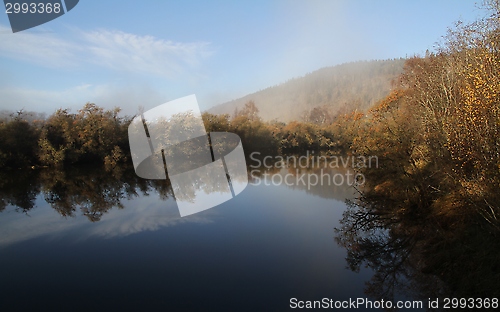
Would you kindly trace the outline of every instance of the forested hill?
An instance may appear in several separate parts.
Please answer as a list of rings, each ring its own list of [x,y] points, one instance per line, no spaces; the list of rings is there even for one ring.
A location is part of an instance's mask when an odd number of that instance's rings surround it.
[[[241,109],[248,101],[254,101],[260,112],[260,116],[266,121],[276,119],[282,121],[302,120],[313,108],[320,106],[326,106],[330,112],[334,114],[344,107],[348,109],[357,108],[365,109],[386,96],[391,88],[391,81],[399,76],[403,72],[404,59],[395,59],[393,60],[371,61],[362,61],[344,64],[331,67],[325,67],[299,78],[292,79],[282,84],[265,89],[232,101],[221,104],[210,109],[209,112],[215,114],[233,114],[236,109]]]

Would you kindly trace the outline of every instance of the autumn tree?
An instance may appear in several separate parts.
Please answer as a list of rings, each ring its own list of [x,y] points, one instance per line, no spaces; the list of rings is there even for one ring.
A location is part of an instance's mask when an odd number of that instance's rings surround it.
[[[323,106],[319,106],[315,107],[309,111],[306,112],[305,115],[304,121],[307,122],[313,123],[319,125],[325,125],[329,124],[333,122],[333,117],[328,106],[324,105]]]
[[[122,118],[118,116],[120,109],[106,110],[92,103],[88,103],[76,114],[70,113],[66,110],[61,109],[48,118],[42,130],[42,133],[38,142],[39,148],[39,158],[42,164],[47,165],[54,165],[71,164],[85,162],[96,162],[100,164],[104,163],[110,166],[115,166],[117,162],[125,161],[125,153],[128,149],[127,127],[130,122],[130,118]]]
[[[37,146],[37,142],[39,135],[39,129],[25,119],[23,111],[19,111],[17,114],[13,115],[10,119],[0,122],[0,166],[16,168],[31,165],[36,161]]]
[[[254,101],[248,101],[241,110],[237,111],[235,118],[239,116],[243,116],[247,118],[248,120],[253,121],[259,120],[261,119],[259,115],[259,110],[256,105]]]
[[[434,53],[428,53],[426,57],[414,57],[407,60],[404,72],[394,91],[369,112],[369,118],[362,136],[355,139],[354,144],[357,150],[378,155],[384,159],[385,167],[374,174],[369,194],[401,203],[400,209],[405,212],[429,213],[444,227],[462,227],[472,223],[482,224],[486,222],[494,232],[500,230],[500,199],[498,191],[500,184],[500,143],[498,134],[500,130],[500,71],[499,37],[498,1],[490,1],[491,6],[497,9],[487,18],[465,25],[460,23],[450,31],[441,47]]]

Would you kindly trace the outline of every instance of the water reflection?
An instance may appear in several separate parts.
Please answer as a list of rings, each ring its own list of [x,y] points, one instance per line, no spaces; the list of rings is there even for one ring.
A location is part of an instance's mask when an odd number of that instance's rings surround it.
[[[394,213],[396,203],[391,203],[381,198],[370,198],[361,196],[358,200],[349,202],[348,207],[343,216],[340,226],[337,230],[336,242],[347,250],[347,262],[350,269],[356,272],[363,267],[372,268],[375,273],[370,281],[366,284],[365,293],[378,300],[393,300],[397,298],[412,298],[426,301],[430,298],[441,298],[441,308],[444,298],[497,298],[500,294],[500,267],[498,263],[500,256],[500,245],[497,240],[486,232],[471,231],[466,228],[445,229],[416,214]]]
[[[17,211],[25,212],[25,213],[34,207],[36,197],[40,192],[40,184],[37,182],[38,174],[28,171],[19,171],[14,173],[6,173],[0,174],[0,212],[4,210],[9,205],[14,206]]]
[[[92,236],[105,237],[124,236],[144,231],[154,231],[160,228],[184,222],[207,223],[213,213],[206,213],[185,218],[181,218],[168,180],[146,180],[137,177],[132,168],[117,170],[110,172],[88,168],[80,168],[66,171],[48,170],[18,171],[19,175],[7,175],[1,180],[8,184],[0,189],[3,210],[0,216],[0,245],[7,245],[45,235],[56,236],[78,230],[78,241]],[[90,220],[95,226],[87,226]],[[53,209],[47,209],[46,205]],[[18,213],[24,213],[25,217]]]
[[[132,168],[116,168],[112,171],[106,171],[98,168],[81,167],[68,170],[39,170],[7,172],[0,173],[0,211],[11,205],[17,211],[28,214],[36,205],[36,200],[39,195],[56,211],[62,216],[73,217],[79,213],[87,217],[89,221],[94,222],[98,221],[112,208],[123,209],[123,200],[130,200],[155,193],[161,201],[174,199],[178,202],[203,202],[203,194],[219,193],[231,196],[226,174],[220,177],[224,183],[212,183],[218,172],[208,169],[202,172],[187,172],[185,181],[180,180],[173,186],[169,180],[150,180],[137,177]],[[298,176],[319,175],[320,169],[314,168],[247,168],[252,174],[248,177],[243,174],[245,170],[233,173],[230,180],[232,188],[236,190],[236,194],[242,191],[247,182],[252,185],[278,185],[275,181],[284,181],[275,177],[289,175]],[[355,197],[356,190],[347,185],[337,186],[319,183],[312,185],[305,183],[280,183],[280,185],[324,198],[335,199],[341,201]],[[348,174],[352,169],[322,169],[331,174]],[[210,178],[210,183],[204,183],[205,178]],[[178,189],[174,197],[173,189]],[[226,160],[230,165],[231,159]]]
[[[238,311],[242,309],[258,311],[280,311],[287,308],[291,297],[314,299],[328,297],[338,300],[362,296],[363,283],[371,272],[355,274],[343,268],[344,251],[332,242],[332,229],[337,223],[345,206],[343,202],[306,193],[308,188],[299,189],[286,186],[249,186],[237,197],[215,208],[181,218],[170,186],[166,180],[154,181],[137,178],[132,169],[114,172],[85,169],[62,172],[33,170],[27,173],[24,190],[31,189],[34,196],[26,211],[9,203],[0,215],[0,267],[4,268],[0,284],[5,299],[0,304],[0,310],[37,310],[41,304],[49,310],[59,310],[69,306],[85,310],[161,310],[188,311],[212,309]],[[14,189],[1,188],[0,197],[5,199],[17,196]],[[83,208],[100,212],[94,220]],[[17,171],[9,177],[22,175]],[[13,177],[9,183],[17,183]],[[99,202],[99,208],[91,206]]]
[[[174,185],[168,180],[148,180],[137,177],[132,167],[108,171],[92,168],[76,168],[69,170],[40,170],[20,171],[2,174],[0,192],[2,214],[0,214],[0,244],[6,244],[43,235],[59,233],[73,227],[85,227],[84,222],[99,223],[86,229],[79,238],[94,236],[109,237],[127,235],[143,231],[151,231],[181,222],[209,223],[218,212],[212,209],[182,219],[178,209],[180,202],[194,204],[201,203],[203,207],[216,205],[207,194],[224,194],[231,196],[225,175],[220,177],[224,183],[213,183],[214,172],[208,172],[204,175],[188,173],[185,185]],[[240,177],[241,173],[232,172],[231,187],[235,190],[243,190],[237,185],[256,185],[257,179],[265,180],[264,176],[272,177],[287,174],[317,174],[316,169],[262,169],[249,168],[248,172],[252,169],[253,176]],[[325,185],[308,186],[304,185],[283,185],[283,187],[328,199],[334,199],[341,202],[354,196],[354,190],[348,186],[336,187]],[[33,218],[13,217],[12,212],[22,213]],[[51,210],[36,208],[49,205]],[[210,178],[210,183],[203,183],[204,178]],[[346,171],[329,169],[337,173]],[[30,229],[19,232],[19,228]],[[228,158],[227,163],[231,164],[232,159]],[[61,215],[66,221],[61,222]]]
[[[2,184],[0,188],[1,203],[3,210],[9,204],[17,210],[28,214],[36,205],[36,199],[39,194],[43,196],[46,202],[62,216],[73,217],[78,210],[92,222],[99,221],[103,215],[113,207],[124,208],[121,201],[125,199],[129,200],[142,195],[147,197],[151,191],[155,191],[164,200],[172,196],[171,188],[167,181],[144,180],[135,176],[133,170],[127,169],[116,169],[112,172],[84,167],[64,171],[56,170],[41,170],[6,172],[1,174]]]

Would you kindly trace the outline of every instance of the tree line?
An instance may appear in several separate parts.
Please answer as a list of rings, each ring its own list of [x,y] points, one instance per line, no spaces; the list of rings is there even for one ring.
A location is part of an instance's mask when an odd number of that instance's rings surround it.
[[[92,163],[105,164],[109,166],[114,166],[125,160],[128,148],[127,128],[132,118],[118,116],[120,109],[107,110],[92,103],[88,103],[76,113],[71,113],[66,109],[60,109],[47,118],[29,118],[32,114],[21,111],[3,118],[0,122],[0,168],[22,168],[32,166],[59,166]]]
[[[68,109],[60,109],[45,119],[43,115],[21,111],[0,117],[0,168],[23,168],[35,166],[63,167],[85,164],[105,165],[107,167],[121,166],[130,162],[128,135],[128,127],[133,117],[119,117],[120,108],[108,110],[88,102],[83,108],[72,114]],[[333,116],[326,106],[315,108],[304,120],[287,123],[275,121],[267,122],[263,121],[254,102],[250,101],[241,109],[231,116],[229,114],[217,115],[206,113],[202,115],[207,132],[224,131],[236,133],[241,137],[246,155],[256,151],[268,155],[274,155],[282,153],[297,153],[307,150],[339,150],[347,147],[351,130],[351,125],[362,113],[350,111],[346,108]]]

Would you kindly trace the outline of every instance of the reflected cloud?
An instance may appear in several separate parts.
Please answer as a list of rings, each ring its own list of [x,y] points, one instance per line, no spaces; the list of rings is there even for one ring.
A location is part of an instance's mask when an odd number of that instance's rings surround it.
[[[174,200],[160,201],[157,196],[151,196],[135,199],[127,204],[134,208],[121,210],[114,210],[100,222],[90,228],[86,227],[83,237],[87,234],[87,237],[96,236],[106,238],[125,236],[146,231],[156,231],[162,228],[183,223],[212,223],[211,218],[216,212],[193,215],[187,218],[182,218],[179,214]]]
[[[43,203],[43,199],[39,196],[37,203],[38,207],[29,212],[28,216],[14,212],[14,207],[3,212],[0,219],[0,248],[16,243],[40,237],[54,238],[61,237],[75,237],[75,242],[95,237],[104,238],[122,237],[146,231],[156,231],[163,228],[183,223],[211,223],[211,217],[215,215],[216,211],[199,214],[185,218],[181,218],[173,199],[162,201],[158,193],[132,199],[127,203],[128,209],[114,209],[110,211],[98,222],[90,226],[87,220],[81,216],[69,217],[62,216]],[[66,218],[62,223],[61,217]]]

